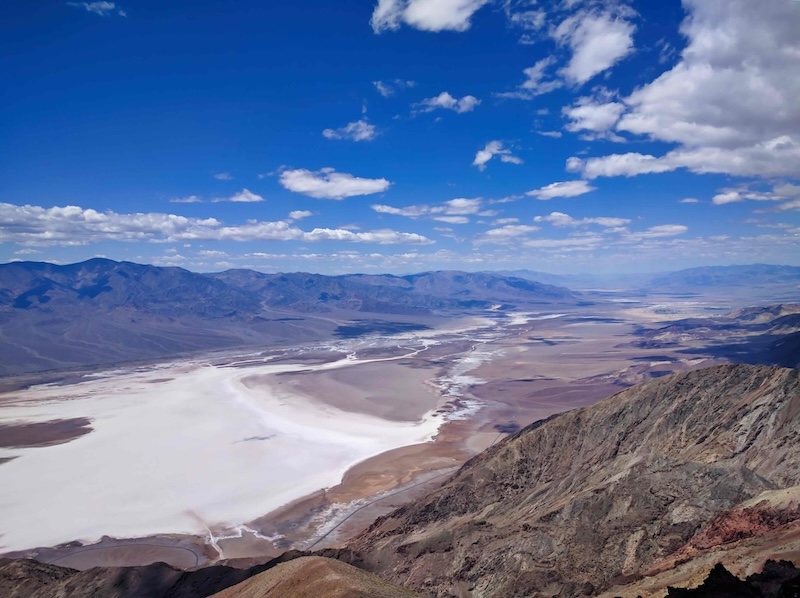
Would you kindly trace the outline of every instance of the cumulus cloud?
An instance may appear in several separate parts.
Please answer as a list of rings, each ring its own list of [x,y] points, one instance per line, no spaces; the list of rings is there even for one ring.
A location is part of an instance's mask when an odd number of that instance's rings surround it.
[[[116,14],[123,17],[127,16],[126,12],[114,2],[104,1],[96,1],[92,2],[67,2],[67,5],[84,9],[88,12],[103,16],[108,16],[112,14]]]
[[[576,219],[562,212],[554,212],[545,216],[535,216],[534,222],[547,222],[557,227],[573,227],[584,226],[594,224],[607,228],[618,228],[623,227],[630,223],[631,219],[611,217],[589,217],[580,219]]]
[[[372,141],[377,135],[376,127],[370,123],[365,118],[357,121],[351,122],[344,126],[337,129],[325,128],[321,134],[328,139],[360,141]]]
[[[436,96],[425,99],[415,105],[416,112],[430,112],[439,109],[446,109],[454,111],[458,113],[464,113],[473,111],[475,107],[481,103],[475,96],[467,95],[459,99],[456,98],[446,91],[445,91]]]
[[[602,72],[610,68],[633,51],[633,34],[636,27],[628,20],[632,15],[631,10],[622,8],[615,14],[609,11],[582,10],[561,22],[552,32],[553,39],[570,48],[572,55],[568,64],[559,71],[567,80],[577,84],[583,84]]]
[[[597,188],[592,186],[584,180],[571,180],[573,181],[555,182],[538,189],[529,191],[525,194],[541,200],[547,200],[559,197],[572,197],[579,196],[593,191]]]
[[[800,50],[800,13],[795,2],[772,0],[756,3],[745,0],[683,0],[688,14],[680,28],[688,43],[675,66],[623,99],[626,109],[615,129],[678,145],[663,156],[630,154],[608,156],[586,161],[585,177],[628,175],[685,168],[696,173],[716,173],[767,178],[800,176],[800,77],[796,76]]]
[[[280,174],[279,181],[283,187],[291,191],[304,194],[319,199],[328,199],[341,200],[349,197],[373,194],[385,191],[390,187],[391,183],[386,178],[373,179],[357,177],[347,173],[338,173],[333,168],[327,167],[317,171],[312,171],[305,169],[285,169]]]
[[[289,213],[289,219],[294,221],[309,217],[313,215],[313,212],[306,210],[294,210]]]
[[[487,143],[485,147],[477,152],[472,165],[478,167],[481,171],[485,170],[487,164],[494,156],[498,156],[502,162],[519,165],[523,163],[522,159],[512,154],[510,150],[503,147],[503,143],[498,140],[494,140]]]
[[[480,213],[482,202],[480,198],[469,199],[465,198],[456,198],[437,205],[414,205],[403,207],[397,207],[380,204],[375,204],[371,206],[374,211],[383,214],[395,215],[415,219],[423,217],[452,224],[467,224],[469,220],[468,216]]]
[[[431,244],[432,240],[415,233],[405,233],[386,229],[358,232],[343,229],[317,228],[306,232],[283,221],[260,221],[252,220],[240,225],[227,225],[214,218],[194,218],[162,213],[118,213],[110,210],[104,212],[73,206],[47,208],[29,205],[19,206],[0,202],[0,242],[13,243],[30,246],[45,245],[83,245],[103,241],[150,242],[209,241],[213,240],[244,241],[264,240],[313,242],[322,241],[335,241],[384,244]]]
[[[589,131],[596,134],[605,135],[614,127],[625,110],[624,104],[617,102],[600,102],[588,97],[582,97],[572,106],[565,107],[562,111],[563,115],[571,121],[566,125],[566,129],[571,132]]]
[[[422,30],[435,32],[444,30],[465,31],[470,28],[470,20],[473,14],[492,0],[379,0],[374,9],[370,23],[375,33],[379,33],[387,30],[397,30],[403,24]]]
[[[263,197],[245,188],[243,190],[235,194],[229,198],[224,201],[239,203],[249,203],[260,202],[265,201]]]

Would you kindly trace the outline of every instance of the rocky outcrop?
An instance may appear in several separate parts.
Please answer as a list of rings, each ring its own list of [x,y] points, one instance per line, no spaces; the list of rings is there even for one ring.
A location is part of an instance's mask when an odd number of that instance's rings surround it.
[[[441,596],[470,596],[591,595],[645,576],[652,565],[696,542],[695,550],[707,550],[713,544],[736,541],[739,535],[764,533],[797,520],[796,505],[771,511],[743,510],[735,518],[732,510],[763,493],[800,484],[800,371],[764,366],[726,365],[663,378],[622,392],[595,405],[561,415],[525,429],[467,463],[450,481],[423,499],[382,518],[348,546],[363,555],[366,567],[393,581]]]

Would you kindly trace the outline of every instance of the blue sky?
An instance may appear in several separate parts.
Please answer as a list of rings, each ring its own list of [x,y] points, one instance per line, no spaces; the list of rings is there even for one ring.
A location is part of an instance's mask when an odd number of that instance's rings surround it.
[[[762,262],[800,264],[800,6],[797,0],[666,0],[662,2],[489,0],[179,1],[78,2],[10,0],[0,24],[0,259],[71,262],[98,256],[211,271],[244,266],[264,271],[395,272],[529,268],[559,273],[660,271],[700,265]]]

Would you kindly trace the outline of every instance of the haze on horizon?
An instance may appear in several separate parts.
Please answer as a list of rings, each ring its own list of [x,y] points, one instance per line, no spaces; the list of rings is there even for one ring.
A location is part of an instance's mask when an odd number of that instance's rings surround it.
[[[275,271],[406,273],[432,269],[505,270],[524,268],[561,273],[656,272],[702,265],[765,263],[800,265],[800,72],[800,3],[792,0],[669,0],[659,3],[625,1],[417,0],[258,2],[203,2],[15,0],[5,5],[0,26],[0,84],[6,91],[0,140],[0,261],[29,260],[70,263],[96,256],[207,272],[236,268]]]

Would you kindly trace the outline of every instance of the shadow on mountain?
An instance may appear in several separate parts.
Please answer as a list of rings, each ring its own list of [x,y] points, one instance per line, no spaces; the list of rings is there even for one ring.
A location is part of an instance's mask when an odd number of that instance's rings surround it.
[[[751,337],[744,341],[693,349],[686,349],[678,352],[690,355],[701,355],[724,359],[736,363],[741,363],[755,365],[774,365],[792,368],[800,366],[800,331],[790,334],[777,337],[771,334],[767,334]]]

